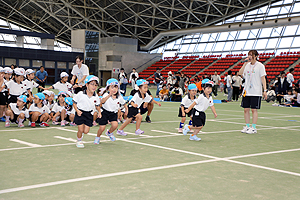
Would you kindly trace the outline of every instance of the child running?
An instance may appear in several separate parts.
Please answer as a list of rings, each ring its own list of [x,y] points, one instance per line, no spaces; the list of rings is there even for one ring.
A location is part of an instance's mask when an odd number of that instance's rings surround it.
[[[186,124],[184,127],[183,134],[186,135],[191,129],[195,129],[193,134],[191,135],[190,136],[189,140],[200,141],[201,139],[202,138],[198,138],[197,135],[201,130],[205,124],[206,118],[205,112],[204,111],[210,106],[215,118],[217,117],[217,116],[211,95],[213,84],[214,86],[213,82],[208,79],[204,79],[202,82],[203,93],[199,95],[200,96],[196,99],[194,101],[189,107],[186,111],[188,113],[193,107],[194,109],[192,115],[192,126],[190,126]]]
[[[154,99],[147,93],[148,89],[148,82],[143,79],[139,79],[141,80],[137,80],[136,84],[139,88],[139,90],[133,97],[129,102],[128,115],[126,120],[117,131],[117,134],[120,135],[126,136],[127,135],[123,130],[132,120],[134,117],[136,120],[136,130],[134,134],[139,135],[144,133],[144,131],[140,130],[141,120],[142,122],[142,116],[140,113],[139,107],[144,103],[144,108],[148,107],[146,106]],[[160,106],[161,106],[161,104],[155,101],[154,102],[154,103]]]
[[[23,95],[17,97],[17,102],[15,103],[10,103],[7,111],[6,112],[6,118],[5,127],[9,127],[10,126],[10,122],[14,123],[18,123],[18,127],[23,128],[24,126],[23,121],[27,118],[29,118],[29,114],[28,110],[25,106],[27,101],[27,96]]]
[[[92,126],[93,126],[93,111],[95,107],[95,105],[98,112],[98,118],[101,118],[100,103],[99,97],[98,96],[95,91],[96,91],[99,83],[99,78],[93,75],[90,75],[86,77],[84,81],[86,88],[85,90],[78,92],[75,96],[74,94],[73,102],[73,106],[76,112],[74,120],[74,124],[78,125],[77,140],[76,146],[79,148],[84,148],[84,145],[82,139],[82,133],[87,134]]]
[[[182,99],[181,104],[179,110],[178,118],[179,117],[181,117],[181,123],[180,121],[178,132],[180,133],[184,132],[183,131],[184,122],[186,121],[186,115],[191,118],[189,122],[189,125],[192,125],[192,113],[193,109],[192,109],[188,112],[186,112],[189,107],[194,101],[196,97],[197,89],[197,88],[196,84],[191,84],[189,85],[188,86],[188,94]]]
[[[99,144],[100,142],[100,137],[105,129],[105,128],[109,121],[111,125],[110,129],[106,131],[106,135],[110,138],[111,141],[115,141],[116,139],[112,132],[117,129],[118,125],[117,119],[118,117],[118,111],[120,107],[120,105],[124,105],[126,110],[127,108],[126,103],[120,93],[120,89],[118,80],[112,78],[107,81],[106,86],[107,93],[104,94],[101,100],[102,108],[102,117],[97,119],[97,121],[100,126],[97,133],[97,137],[95,139],[94,144]]]

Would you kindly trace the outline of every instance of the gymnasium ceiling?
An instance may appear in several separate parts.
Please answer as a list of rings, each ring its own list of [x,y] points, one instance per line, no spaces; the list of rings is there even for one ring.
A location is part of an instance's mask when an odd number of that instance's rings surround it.
[[[115,36],[135,38],[139,40],[139,45],[145,45],[155,37],[159,32],[169,30],[206,26],[221,23],[228,19],[251,10],[276,2],[276,0],[0,0],[0,17],[12,23],[14,23],[31,31],[55,34],[57,40],[69,44],[71,43],[71,30],[82,29],[89,29],[101,31],[101,37],[110,37]],[[175,38],[173,37],[165,38],[154,46],[155,48]]]

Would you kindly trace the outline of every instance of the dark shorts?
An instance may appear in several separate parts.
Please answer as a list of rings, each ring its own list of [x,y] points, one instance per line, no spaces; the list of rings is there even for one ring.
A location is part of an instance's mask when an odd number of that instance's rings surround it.
[[[41,118],[42,115],[40,115],[36,121],[35,123],[42,123]],[[32,113],[29,118],[30,122],[32,122]]]
[[[10,121],[10,122],[14,123],[18,123],[17,120],[17,119],[19,116],[20,115],[12,114],[14,115],[12,120],[11,118]],[[26,119],[26,118],[25,117],[25,119]]]
[[[186,116],[191,117],[192,115],[193,109],[191,109],[190,112],[186,113],[185,114],[185,118]],[[179,108],[179,112],[178,117],[184,117],[182,115],[182,111],[180,106]],[[187,109],[189,108],[184,108],[184,110]]]
[[[147,111],[148,113],[148,108],[146,107],[147,108],[142,107],[144,106],[144,101],[140,107],[139,106],[140,112],[141,116],[142,115],[146,113]]]
[[[11,95],[10,95],[8,99],[7,105],[8,104],[13,103],[17,103],[17,97],[19,96]]]
[[[101,113],[102,117],[101,118],[97,118],[96,121],[99,125],[104,125],[108,124],[108,120],[110,122],[117,121],[118,113],[110,112],[106,110],[102,109],[104,110]]]
[[[93,115],[90,113],[93,111],[85,111],[79,110],[82,112],[81,116],[78,116],[76,111],[75,115],[74,122],[76,125],[81,125],[83,124],[87,126],[92,127],[93,125]]]
[[[74,93],[77,94],[79,92],[83,90],[82,87],[78,87],[74,89]]]
[[[139,108],[129,107],[128,109],[128,113],[127,118],[132,118],[135,117],[138,113],[139,115]]]
[[[4,92],[0,92],[0,105],[7,105],[8,97],[8,91]]]
[[[194,127],[200,127],[205,125],[206,118],[206,114],[203,112],[198,111],[194,109],[193,108],[192,119],[192,123]]]
[[[259,96],[246,96],[242,98],[241,107],[246,108],[256,109],[260,109],[261,105],[261,98],[263,97]]]

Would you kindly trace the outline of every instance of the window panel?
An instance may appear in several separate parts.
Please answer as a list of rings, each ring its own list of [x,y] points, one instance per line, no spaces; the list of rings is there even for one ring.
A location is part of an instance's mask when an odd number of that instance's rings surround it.
[[[188,51],[186,52],[193,52],[195,48],[196,44],[191,44],[189,47]]]
[[[33,67],[39,67],[43,65],[41,60],[32,60],[32,63]],[[48,62],[50,61],[45,61]],[[53,63],[54,63],[54,62],[53,61]],[[53,68],[54,68],[54,67],[53,66]]]
[[[207,43],[207,45],[204,51],[206,52],[210,52],[211,51],[214,44],[215,43]]]
[[[289,48],[291,45],[291,43],[293,39],[293,37],[289,37],[287,38],[282,38],[279,45],[279,48]]]
[[[243,49],[246,42],[247,41],[238,41],[235,43],[234,50],[242,50]]]
[[[189,45],[182,45],[180,49],[180,53],[182,53],[187,52],[187,51],[189,47]]]
[[[57,62],[57,68],[64,69],[66,69],[66,62]]]
[[[265,28],[261,30],[261,32],[260,37],[270,37],[271,31],[272,33],[272,28]]]
[[[291,46],[294,47],[299,47],[300,41],[300,37],[295,37],[293,42]]]
[[[22,67],[29,67],[29,60],[19,59],[19,66]]]
[[[221,34],[220,32],[219,39],[217,40],[222,41],[224,41],[222,40],[226,41],[229,33],[227,32],[222,32]]]
[[[45,61],[45,69],[50,68],[55,68],[55,62],[53,61]],[[40,65],[35,66],[33,67],[38,67],[42,65],[40,64]],[[34,62],[33,60],[33,64],[34,66]]]
[[[233,42],[226,42],[225,46],[223,50],[226,51],[227,51],[231,50]]]
[[[278,28],[273,28],[272,32],[271,37],[276,37],[280,36],[280,35],[282,31],[283,27],[276,27]]]
[[[256,44],[255,49],[265,49],[266,45],[268,41],[268,39],[261,39],[257,40]]]
[[[246,42],[245,49],[251,50],[252,48],[253,50],[253,45],[255,41],[256,40],[249,40]]]
[[[278,38],[274,38],[276,39],[271,39],[269,40],[266,48],[275,48],[277,44],[278,40]]]
[[[242,30],[244,31],[240,31],[238,39],[247,39],[247,38],[249,34],[249,30]]]
[[[295,26],[287,26],[284,32],[284,35],[295,35],[295,34],[297,30],[298,25],[293,25]]]
[[[198,52],[203,52],[206,46],[206,44],[204,43],[199,43],[198,46],[197,46],[195,51]]]
[[[209,34],[203,34],[201,38],[201,42],[207,42],[209,38]]]
[[[16,59],[5,58],[5,65],[7,66],[11,66],[13,63],[15,66],[16,62]]]
[[[256,38],[258,33],[259,29],[252,29],[254,30],[250,30],[250,33],[248,38]]]
[[[222,51],[224,47],[225,43],[226,42],[217,42],[215,47],[214,51]]]

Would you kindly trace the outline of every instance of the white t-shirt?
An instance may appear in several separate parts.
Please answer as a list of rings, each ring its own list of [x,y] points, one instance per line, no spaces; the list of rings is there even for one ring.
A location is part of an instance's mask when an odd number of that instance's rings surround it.
[[[39,115],[45,114],[43,113],[48,113],[49,115],[50,111],[49,108],[45,105],[43,105],[40,109],[35,103],[31,105],[29,109],[29,112],[38,112],[42,113]]]
[[[211,96],[208,98],[204,95],[206,94],[200,94],[198,98],[193,101],[197,104],[193,107],[198,111],[204,112],[209,106],[213,106],[214,105],[213,100]]]
[[[87,65],[83,64],[81,64],[81,68],[78,67],[78,65],[74,65],[72,70],[71,73],[71,74],[76,76],[78,80],[78,81],[82,79],[84,75],[85,77],[85,75],[88,76],[89,74],[89,69]],[[84,82],[80,82],[82,83],[78,83],[78,85],[84,85]]]
[[[66,108],[64,106],[60,106],[58,102],[56,102],[53,107],[52,109],[52,113],[53,111],[55,113],[60,112],[64,109]]]
[[[19,96],[23,94],[26,94],[27,93],[27,89],[24,85],[22,81],[20,84],[19,84],[13,80],[8,81],[7,83],[5,83],[7,88],[9,89],[9,93],[10,95]]]
[[[191,101],[190,94],[189,94],[187,95],[182,99],[180,107],[181,106],[183,106],[185,108],[189,108],[189,106],[193,103],[196,98],[195,96],[193,101],[192,99]]]
[[[17,103],[10,103],[9,105],[11,109],[15,115],[21,115],[19,114],[23,113],[25,114],[25,118],[29,118],[29,113],[28,109],[25,108],[27,107],[23,107],[23,109],[19,110],[18,106],[17,108]]]
[[[115,99],[114,99],[111,97],[108,98],[104,104],[102,104],[102,108],[106,110],[107,111],[117,113],[120,108],[120,106],[124,105],[126,103],[122,96],[121,95],[117,95],[119,96]],[[108,96],[110,94],[106,93],[105,93],[102,98],[104,98]]]
[[[240,87],[242,84],[242,78],[239,76],[233,76],[232,79],[234,83],[231,85],[235,87]]]
[[[288,75],[287,73],[287,82],[289,83],[289,87],[292,87],[292,84],[294,80],[293,74],[289,73]]]
[[[211,78],[215,85],[218,85],[220,80],[221,80],[220,76],[218,75],[212,75]]]
[[[52,85],[53,89],[58,89],[60,93],[60,91],[61,91],[65,92],[73,90],[72,89],[72,84],[68,83],[70,82],[63,83],[60,81],[56,82],[56,83]]]
[[[77,93],[73,98],[73,102],[77,104],[77,108],[84,111],[91,111],[92,115],[95,108],[95,106],[99,106],[100,104],[100,100],[97,94],[95,93],[90,97],[87,95],[86,90],[85,90]]]
[[[50,109],[48,110],[52,110],[52,109],[55,104],[55,103],[53,100],[51,105],[49,101],[46,101],[44,104]]]
[[[39,86],[40,85],[33,80],[30,81],[27,79],[23,81],[24,88],[25,86],[27,91],[29,89],[30,91],[31,93],[33,88],[38,88]]]
[[[139,78],[138,72],[133,72],[130,74],[130,80],[129,78],[130,83],[132,80],[132,76],[134,73],[136,80]]]
[[[145,94],[145,98],[143,99],[141,94],[139,90],[138,92],[136,92],[132,99],[129,101],[129,107],[133,107],[132,106],[130,103],[133,102],[138,105],[138,109],[142,104],[143,102],[147,102],[149,103],[154,99],[147,93]]]
[[[226,84],[227,87],[231,87],[232,78],[229,74],[226,79],[227,83]]]
[[[257,61],[256,61],[254,65],[251,65],[251,63],[249,63],[245,66],[244,70],[243,75],[245,79],[245,85],[244,87],[246,91],[246,96],[262,96],[262,84],[261,77],[266,76],[265,66],[261,63]]]

